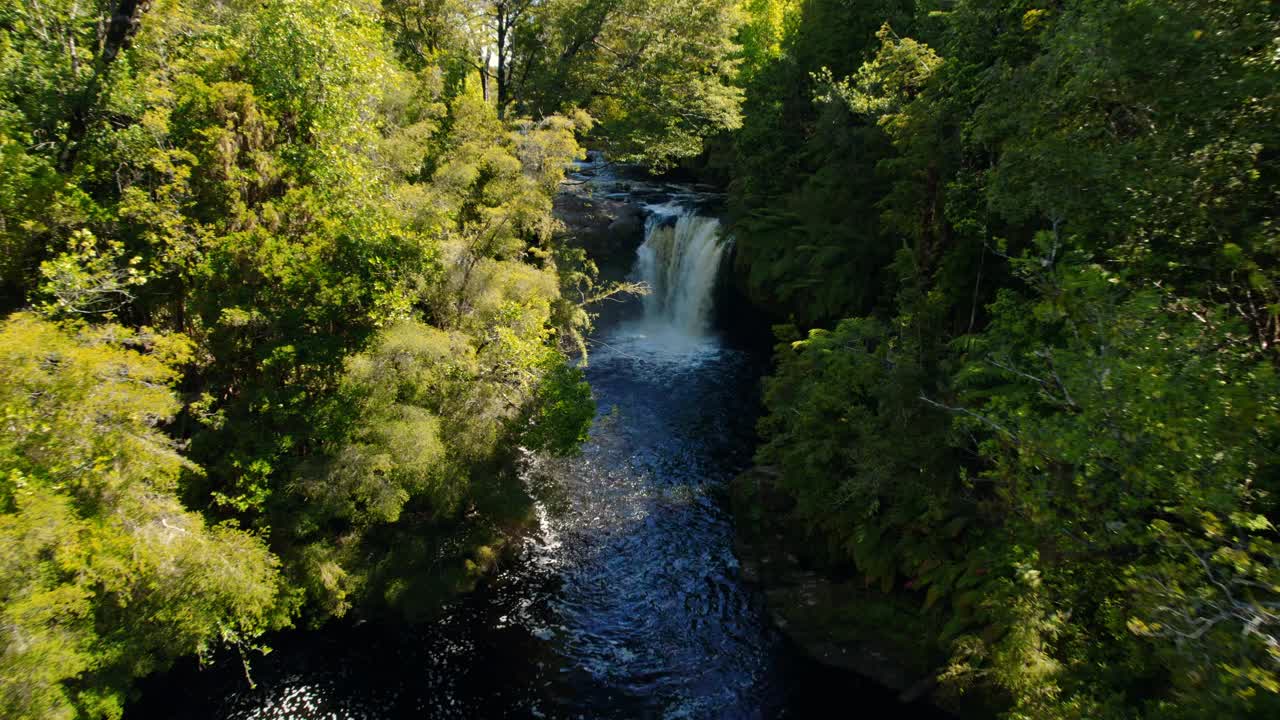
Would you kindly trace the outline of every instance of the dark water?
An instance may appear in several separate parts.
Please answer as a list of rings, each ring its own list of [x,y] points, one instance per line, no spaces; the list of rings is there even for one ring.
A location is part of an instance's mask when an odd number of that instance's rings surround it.
[[[602,413],[581,459],[532,463],[529,476],[540,485],[550,478],[558,489],[544,504],[543,527],[501,575],[434,625],[410,630],[380,626],[338,627],[281,637],[273,654],[253,662],[257,690],[249,690],[235,658],[202,672],[178,671],[148,686],[144,703],[127,714],[131,718],[305,719],[538,717],[557,718],[748,718],[807,717],[832,710],[842,717],[922,717],[926,713],[895,705],[889,692],[857,678],[815,666],[784,642],[766,621],[759,594],[738,580],[729,519],[720,496],[724,483],[749,462],[761,359],[715,340],[694,340],[633,327],[602,334],[596,342],[589,373]]]
[[[440,718],[622,718],[931,717],[926,711],[897,705],[889,692],[859,678],[817,666],[784,641],[767,620],[760,593],[740,582],[724,495],[725,483],[750,462],[763,358],[716,337],[691,338],[661,322],[643,322],[637,302],[630,318],[616,318],[595,339],[588,372],[601,412],[582,457],[565,461],[531,460],[526,475],[532,487],[542,488],[541,526],[493,581],[463,600],[441,620],[426,627],[338,626],[273,639],[274,653],[252,661],[256,689],[249,688],[235,656],[204,670],[180,669],[145,684],[143,702],[129,710],[127,718],[273,719]]]

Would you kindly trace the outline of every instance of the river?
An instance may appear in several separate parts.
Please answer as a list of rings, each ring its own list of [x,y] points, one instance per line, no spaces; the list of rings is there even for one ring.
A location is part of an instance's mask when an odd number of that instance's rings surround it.
[[[729,247],[715,218],[699,214],[697,193],[667,193],[644,200],[648,220],[633,272],[654,290],[647,298],[613,311],[592,339],[588,375],[601,410],[582,457],[566,460],[530,459],[524,475],[539,497],[539,526],[497,576],[430,625],[409,628],[366,623],[284,635],[273,642],[276,651],[252,662],[257,688],[250,690],[234,656],[206,670],[180,669],[145,685],[144,701],[127,718],[305,719],[412,718],[747,718],[810,717],[831,708],[843,717],[924,716],[895,704],[891,693],[859,678],[820,667],[788,644],[769,622],[758,591],[740,581],[723,490],[727,482],[750,463],[763,357],[716,332],[714,306],[716,279]]]

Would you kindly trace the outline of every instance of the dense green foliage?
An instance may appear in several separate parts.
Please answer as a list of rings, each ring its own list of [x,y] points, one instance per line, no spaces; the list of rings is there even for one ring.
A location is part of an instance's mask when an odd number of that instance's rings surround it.
[[[364,610],[428,614],[491,568],[505,536],[527,519],[530,499],[513,471],[521,451],[574,454],[596,413],[590,390],[569,358],[583,349],[592,301],[610,294],[580,252],[558,246],[551,199],[583,142],[659,170],[711,150],[711,165],[731,177],[729,207],[740,285],[780,323],[776,371],[766,384],[760,464],[771,466],[815,557],[920,610],[946,690],[978,693],[1011,718],[1275,717],[1280,711],[1280,557],[1276,543],[1280,473],[1280,10],[1263,0],[710,0],[232,0],[0,0],[0,403],[0,714],[12,718],[119,717],[133,680],[178,658],[230,644],[248,655],[264,631]]]
[[[5,717],[59,718],[74,714],[119,716],[122,703],[119,687],[182,654],[202,652],[218,641],[246,644],[265,629],[279,623],[277,562],[260,539],[227,524],[213,526],[180,505],[173,492],[182,474],[200,470],[180,455],[176,442],[155,427],[178,411],[179,403],[169,387],[192,348],[184,340],[111,326],[65,330],[26,314],[16,314],[0,328],[0,357],[6,376],[0,386],[0,467],[4,468],[0,486],[0,613],[4,651],[0,656],[0,711]]]
[[[500,116],[514,113],[535,117],[584,109],[598,121],[597,131],[588,138],[592,145],[610,153],[615,160],[636,162],[662,170],[681,159],[699,155],[705,135],[738,127],[740,91],[733,83],[738,46],[733,42],[742,19],[737,0],[384,0],[386,22],[395,29],[396,42],[418,63],[439,63],[447,76],[461,76],[480,68],[485,97],[496,103]]]
[[[566,103],[587,109],[601,124],[606,142],[599,144],[618,160],[636,161],[663,170],[679,159],[697,155],[702,149],[702,138],[710,133],[738,128],[740,92],[732,83],[736,45],[732,42],[741,20],[735,0],[562,0],[532,4],[539,14],[535,21],[522,29],[516,40],[525,64],[518,70],[527,109],[534,114],[562,110]]]
[[[951,655],[940,676],[953,692],[981,688],[1013,718],[1274,717],[1280,710],[1280,565],[1275,527],[1280,476],[1280,354],[1280,202],[1280,13],[1271,3],[1162,0],[1069,3],[997,0],[859,3],[809,0],[788,11],[780,51],[745,75],[745,125],[736,138],[732,199],[740,278],[749,292],[783,321],[776,374],[768,381],[760,463],[772,466],[827,563],[855,569],[870,585],[916,602]]]
[[[699,151],[701,136],[737,122],[737,90],[730,85],[735,17],[732,3],[497,2],[102,0],[4,0],[0,12],[0,297],[3,308],[0,449],[0,711],[9,718],[118,717],[131,680],[186,655],[229,643],[247,650],[265,630],[342,615],[356,605],[428,614],[491,567],[505,535],[529,519],[530,501],[514,470],[520,450],[575,453],[596,413],[590,390],[568,356],[581,350],[592,315],[581,301],[609,295],[581,254],[556,247],[552,198],[585,137],[659,166]]]

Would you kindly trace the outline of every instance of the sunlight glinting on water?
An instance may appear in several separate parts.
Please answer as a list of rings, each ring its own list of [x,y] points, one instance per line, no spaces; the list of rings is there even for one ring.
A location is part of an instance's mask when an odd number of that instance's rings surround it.
[[[644,204],[650,219],[631,274],[654,292],[592,337],[588,374],[600,411],[580,457],[559,459],[526,454],[522,474],[534,498],[534,525],[513,558],[475,592],[460,598],[432,623],[393,635],[356,627],[301,639],[294,649],[256,660],[257,689],[248,689],[229,667],[221,678],[221,709],[208,716],[236,720],[355,720],[421,717],[688,718],[773,718],[786,713],[789,664],[796,662],[768,621],[760,593],[742,584],[722,488],[751,461],[761,362],[714,334],[715,286],[729,249],[716,218],[704,216],[677,191],[665,201]]]

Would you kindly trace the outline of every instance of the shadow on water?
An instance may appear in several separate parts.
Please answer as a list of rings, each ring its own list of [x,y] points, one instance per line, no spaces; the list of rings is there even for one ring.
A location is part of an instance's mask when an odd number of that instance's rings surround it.
[[[631,310],[649,317],[617,320],[594,338],[589,376],[601,411],[582,457],[565,460],[531,459],[526,475],[532,487],[553,488],[539,505],[540,528],[529,536],[519,554],[494,579],[450,609],[441,620],[419,627],[335,624],[321,630],[281,635],[273,641],[274,653],[254,661],[255,690],[248,687],[237,657],[226,657],[203,672],[187,666],[147,682],[142,703],[129,709],[128,718],[250,719],[255,718],[619,718],[940,717],[927,709],[898,705],[892,692],[852,675],[820,666],[789,645],[768,622],[759,592],[740,581],[723,490],[727,482],[750,463],[764,357],[722,339],[655,321],[653,304]]]

